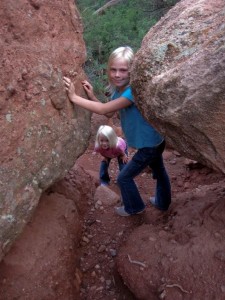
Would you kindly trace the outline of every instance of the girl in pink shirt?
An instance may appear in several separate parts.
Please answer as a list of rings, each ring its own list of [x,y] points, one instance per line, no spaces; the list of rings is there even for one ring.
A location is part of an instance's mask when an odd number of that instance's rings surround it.
[[[119,170],[121,171],[128,160],[127,144],[126,143],[123,139],[117,136],[113,128],[109,126],[105,125],[103,125],[99,127],[96,137],[95,146],[95,152],[100,153],[104,158],[101,163],[100,168],[100,181],[101,185],[108,185],[110,181],[110,178],[108,172],[109,165],[112,158],[117,158],[119,166]]]

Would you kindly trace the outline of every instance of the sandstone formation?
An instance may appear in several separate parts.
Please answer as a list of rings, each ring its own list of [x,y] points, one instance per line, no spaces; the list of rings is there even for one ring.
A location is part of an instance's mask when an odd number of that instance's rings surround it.
[[[185,0],[180,2],[163,17],[148,33],[143,40],[140,50],[137,52],[132,72],[132,83],[137,99],[137,104],[145,117],[152,124],[164,135],[171,146],[185,156],[193,159],[205,165],[225,173],[225,145],[224,141],[225,123],[225,28],[224,20],[225,16],[225,2],[221,0]]]
[[[79,269],[78,258],[79,248],[82,231],[81,217],[87,209],[89,201],[93,201],[95,190],[95,180],[79,166],[75,165],[67,174],[64,179],[57,182],[44,192],[40,198],[38,206],[33,215],[31,220],[25,227],[22,233],[12,246],[9,252],[5,255],[0,264],[0,299],[4,300],[21,299],[40,300],[49,299],[59,300],[64,299],[69,300],[80,299],[79,297],[82,275]]]
[[[225,216],[224,211],[225,207],[224,196],[218,198],[218,195],[223,193],[224,179],[223,182],[200,186],[196,189],[190,190],[186,192],[177,194],[175,199],[173,199],[173,205],[171,213],[162,215],[158,214],[158,218],[154,220],[154,211],[149,217],[149,224],[144,224],[135,229],[120,249],[117,262],[119,272],[127,285],[135,295],[137,299],[150,300],[156,300],[160,299],[169,300],[184,299],[182,300],[203,299],[216,299],[220,300],[224,299],[225,292],[224,279],[224,263],[225,259],[224,252],[224,226]]]
[[[1,67],[0,74],[1,78],[0,91],[0,138],[1,144],[0,155],[1,159],[0,180],[0,260],[5,254],[30,218],[38,203],[41,193],[58,179],[62,178],[73,165],[76,160],[85,150],[90,132],[90,114],[82,109],[74,108],[67,98],[62,82],[62,77],[66,75],[73,79],[78,91],[82,96],[82,88],[79,83],[84,77],[82,66],[85,60],[86,51],[83,40],[81,20],[72,0],[66,1],[20,0],[16,1],[10,0],[2,0],[0,6],[0,47]]]

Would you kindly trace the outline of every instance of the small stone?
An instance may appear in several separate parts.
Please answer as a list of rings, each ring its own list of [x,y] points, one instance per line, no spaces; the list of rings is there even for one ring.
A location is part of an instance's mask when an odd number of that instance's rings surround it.
[[[224,294],[225,292],[225,285],[222,285],[221,288],[221,290]]]
[[[109,286],[111,285],[112,281],[110,280],[106,280],[106,285]]]
[[[96,203],[100,206],[102,206],[102,201],[100,200],[99,199]]]
[[[83,242],[88,243],[90,242],[88,238],[84,236],[82,239]]]
[[[216,251],[214,255],[215,257],[216,258],[220,260],[221,261],[225,262],[225,251]]]
[[[16,92],[16,90],[10,83],[7,87],[7,89],[9,96],[13,96]]]
[[[109,249],[109,251],[112,257],[115,257],[117,254],[116,250],[114,249]]]
[[[106,250],[106,246],[105,245],[101,245],[98,250],[99,253],[104,252]]]

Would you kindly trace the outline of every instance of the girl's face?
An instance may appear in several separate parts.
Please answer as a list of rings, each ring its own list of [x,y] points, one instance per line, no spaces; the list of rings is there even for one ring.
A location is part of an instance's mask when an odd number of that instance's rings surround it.
[[[102,149],[108,149],[109,147],[109,142],[107,138],[102,134],[100,134],[99,137],[99,144]]]
[[[112,84],[120,91],[123,91],[125,87],[129,84],[130,79],[130,75],[129,71],[128,64],[124,58],[117,58],[112,61],[110,66],[109,69],[109,79]]]

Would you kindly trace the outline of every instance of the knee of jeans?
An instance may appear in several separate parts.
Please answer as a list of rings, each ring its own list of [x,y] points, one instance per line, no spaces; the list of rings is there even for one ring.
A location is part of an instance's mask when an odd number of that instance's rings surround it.
[[[124,176],[120,175],[122,174],[120,172],[119,175],[117,177],[117,184],[119,185],[123,184],[124,180]]]
[[[128,177],[121,174],[124,174],[120,172],[120,173],[117,177],[117,184],[121,186],[121,185],[128,184],[126,183],[130,182],[131,179]]]

